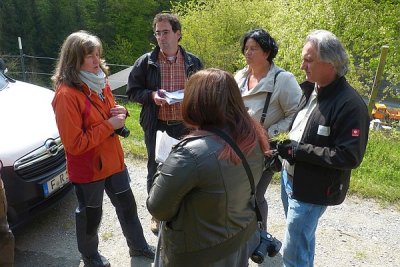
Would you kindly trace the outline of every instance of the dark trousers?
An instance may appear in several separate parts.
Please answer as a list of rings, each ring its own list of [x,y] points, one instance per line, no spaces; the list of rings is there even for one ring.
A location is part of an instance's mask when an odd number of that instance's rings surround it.
[[[158,164],[155,160],[156,135],[157,130],[166,131],[168,135],[176,139],[180,139],[189,133],[189,129],[185,127],[185,126],[182,122],[176,123],[169,123],[164,121],[158,120],[157,124],[157,128],[154,132],[144,128],[145,136],[145,143],[147,151],[148,158],[147,165],[148,174],[147,175],[147,192],[149,192],[152,185],[154,181],[154,174],[156,173]]]
[[[75,184],[75,190],[79,205],[75,212],[76,218],[76,229],[78,249],[82,255],[89,256],[97,253],[99,240],[98,235],[98,229],[101,221],[102,213],[103,193],[106,192],[115,208],[123,233],[127,241],[128,247],[135,249],[142,249],[146,247],[147,243],[144,236],[142,227],[138,217],[136,202],[129,184],[130,178],[126,169],[123,171],[115,174],[103,180],[91,183],[83,184]]]
[[[3,182],[0,177],[0,266],[5,266],[3,267],[13,266],[14,260],[14,248],[15,246],[14,241],[14,237],[9,227],[7,220],[7,204],[6,197]]]
[[[273,176],[273,172],[269,169],[268,169],[263,172],[260,180],[256,188],[256,199],[261,215],[262,219],[262,223],[263,229],[267,230],[268,205],[267,201],[265,198],[265,194],[268,187],[271,181]]]

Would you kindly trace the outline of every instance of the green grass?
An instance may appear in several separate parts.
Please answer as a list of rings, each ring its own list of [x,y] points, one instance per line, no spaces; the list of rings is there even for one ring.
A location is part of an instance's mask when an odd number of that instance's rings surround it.
[[[352,173],[350,188],[350,192],[363,197],[378,199],[383,203],[394,204],[400,209],[400,132],[398,131],[382,132],[370,131],[370,135],[366,153],[362,164],[355,170]]]
[[[121,142],[125,152],[125,156],[137,158],[141,159],[145,159],[147,156],[146,148],[144,142],[144,133],[139,123],[139,118],[141,107],[140,105],[130,102],[122,101],[118,101],[120,105],[125,106],[128,110],[130,115],[126,121],[126,126],[130,131],[129,137],[125,138],[121,138]]]
[[[366,153],[362,164],[356,169],[352,171],[350,189],[350,193],[366,198],[370,198],[378,200],[382,205],[392,205],[400,209],[400,131],[380,132],[371,131]],[[129,102],[118,101],[129,110],[130,116],[126,122],[126,126],[130,129],[131,133],[129,137],[125,139],[121,138],[126,157],[131,157],[143,159],[147,157],[146,149],[143,141],[144,135],[143,131],[139,123],[140,105]],[[279,180],[275,174],[275,182],[278,182]]]

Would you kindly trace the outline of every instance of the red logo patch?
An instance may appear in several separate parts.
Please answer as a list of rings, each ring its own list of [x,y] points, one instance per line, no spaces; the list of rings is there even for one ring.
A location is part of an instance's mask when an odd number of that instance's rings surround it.
[[[355,137],[359,137],[360,135],[360,129],[352,129],[352,136]]]

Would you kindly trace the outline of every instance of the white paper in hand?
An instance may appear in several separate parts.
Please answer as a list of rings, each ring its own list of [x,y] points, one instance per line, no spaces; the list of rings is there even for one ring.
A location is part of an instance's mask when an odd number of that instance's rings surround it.
[[[184,90],[182,89],[183,90],[178,90],[173,92],[169,92],[165,91],[164,93],[164,97],[168,104],[170,105],[175,103],[182,102],[184,95]]]
[[[155,161],[159,163],[163,163],[165,161],[169,154],[171,150],[173,145],[178,144],[179,140],[169,136],[166,132],[158,131],[157,130],[156,137],[156,146],[155,157]]]

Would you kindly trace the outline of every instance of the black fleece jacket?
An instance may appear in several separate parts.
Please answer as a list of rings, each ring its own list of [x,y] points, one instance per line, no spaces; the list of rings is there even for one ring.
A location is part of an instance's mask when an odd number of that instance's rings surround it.
[[[341,77],[319,91],[317,98],[317,105],[309,117],[296,153],[296,162],[293,181],[293,197],[300,201],[322,205],[336,205],[343,202],[349,187],[351,169],[358,167],[361,163],[365,152],[368,139],[370,120],[366,104],[361,97],[348,83],[345,78]],[[299,105],[299,112],[306,104],[313,88],[304,88],[304,94]]]

